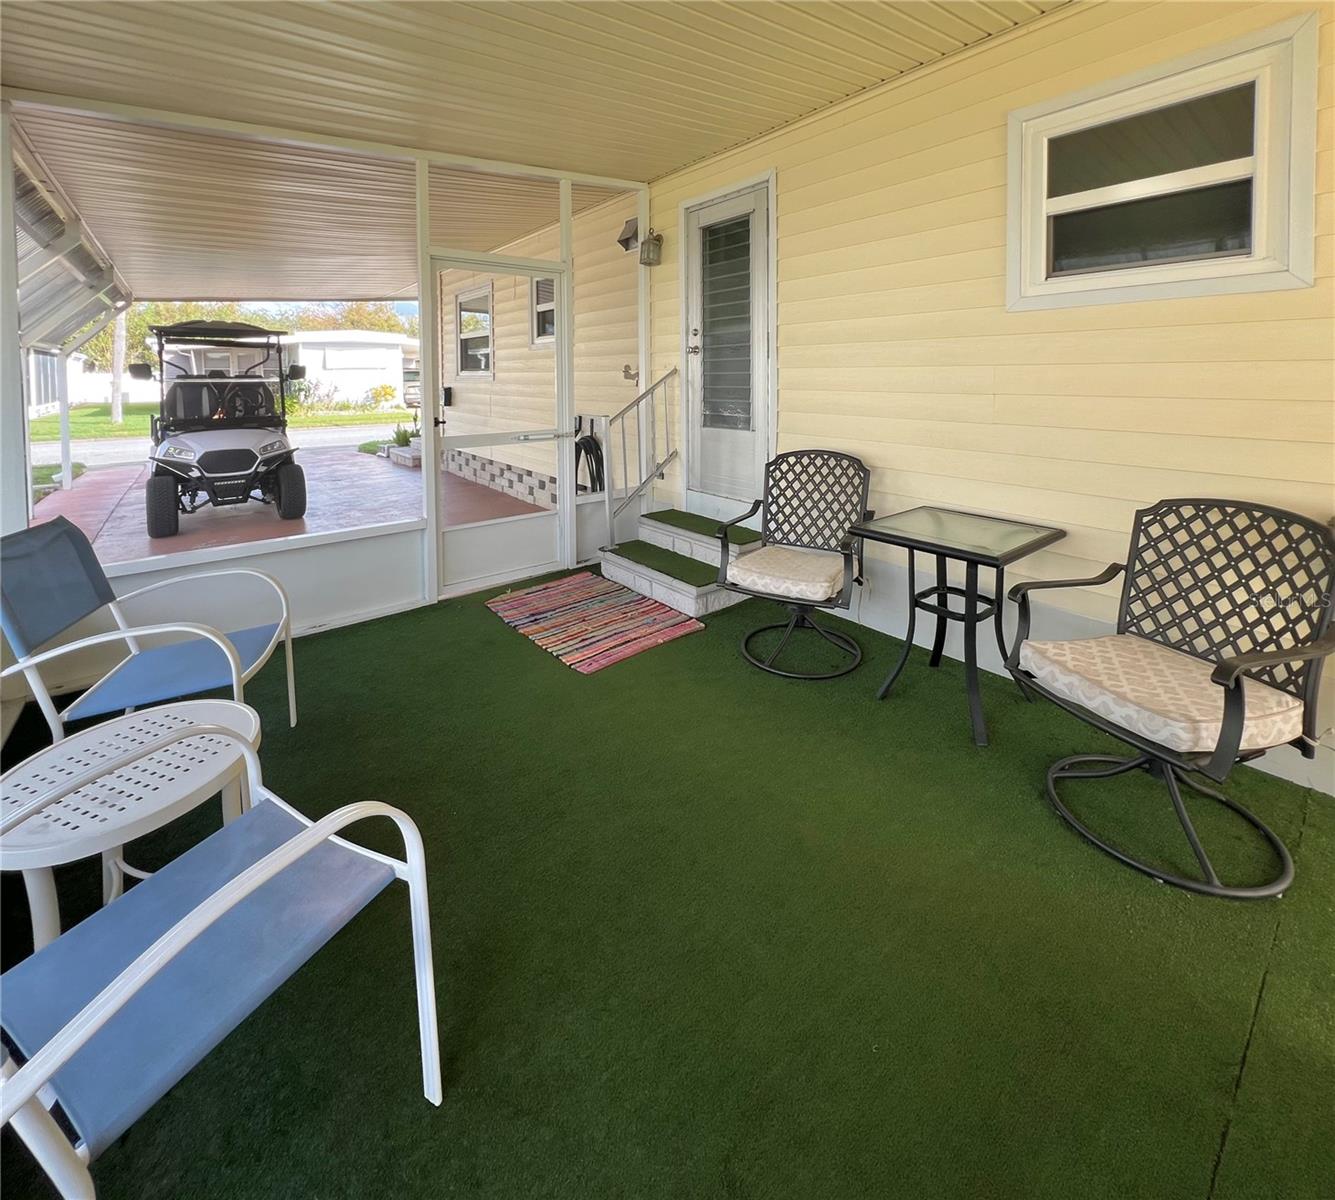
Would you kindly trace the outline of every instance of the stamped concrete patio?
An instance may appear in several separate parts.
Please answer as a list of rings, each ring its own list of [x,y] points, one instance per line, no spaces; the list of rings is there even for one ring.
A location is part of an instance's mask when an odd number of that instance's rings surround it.
[[[194,550],[220,547],[306,534],[327,533],[423,517],[420,472],[391,464],[387,460],[346,447],[306,450],[299,455],[307,475],[308,505],[304,520],[282,522],[271,507],[255,503],[221,508],[206,507],[182,518],[177,537],[152,540],[146,534],[144,492],[146,465],[118,466],[89,470],[68,490],[57,490],[39,501],[32,512],[34,524],[65,515],[87,534],[104,565]],[[528,503],[452,474],[441,474],[445,524],[454,525],[543,511]]]

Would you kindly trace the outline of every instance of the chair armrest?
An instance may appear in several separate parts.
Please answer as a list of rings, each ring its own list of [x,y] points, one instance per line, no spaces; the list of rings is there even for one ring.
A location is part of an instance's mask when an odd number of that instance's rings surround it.
[[[730,543],[728,530],[753,516],[760,510],[762,503],[761,499],[754,500],[749,509],[732,520],[720,524],[717,528],[715,534],[720,543],[720,564],[717,582],[721,585],[727,583],[727,571],[729,563],[729,551]]]
[[[197,572],[162,580],[117,597],[116,604],[124,604],[137,598],[165,589],[226,576],[251,576],[259,579],[271,587],[278,599],[281,612],[281,625],[285,633],[290,631],[290,608],[286,591],[276,578],[264,572],[249,568],[231,568]]]
[[[216,891],[150,945],[0,1087],[0,1124],[8,1123],[17,1111],[34,1098],[41,1087],[66,1064],[115,1014],[177,955],[224,915],[278,873],[334,835],[341,828],[373,816],[387,816],[397,824],[405,842],[406,861],[399,863],[400,876],[424,883],[424,855],[419,830],[405,813],[381,802],[365,801],[345,806],[313,824],[267,854]],[[197,736],[197,731],[182,731],[184,736]]]
[[[1014,676],[1018,670],[1019,655],[1022,644],[1028,639],[1031,620],[1029,593],[1038,590],[1096,586],[1109,582],[1125,570],[1125,564],[1111,563],[1097,576],[1085,579],[1047,580],[1035,580],[1016,584],[1009,589],[1008,596],[1018,607],[1016,632],[1006,664],[1008,669]]]
[[[235,648],[222,633],[208,626],[186,622],[173,622],[134,627],[122,627],[115,630],[88,636],[22,659],[0,672],[0,680],[22,672],[35,687],[40,685],[40,674],[35,670],[39,665],[79,650],[116,641],[132,642],[138,637],[181,632],[208,639],[216,644],[226,657],[231,675],[234,696],[239,700],[243,687],[241,662]],[[48,724],[52,724],[53,708],[43,686],[42,691],[46,698],[42,705],[45,712],[49,707]],[[58,723],[52,725],[53,736],[58,740],[63,735]]]
[[[1017,583],[1009,589],[1008,596],[1012,601],[1019,602],[1029,591],[1064,588],[1094,586],[1107,583],[1125,570],[1125,564],[1112,563],[1097,576],[1085,579],[1039,580]]]
[[[1304,646],[1253,651],[1222,659],[1216,666],[1211,677],[1213,682],[1225,687],[1234,687],[1243,673],[1262,667],[1321,659],[1335,652],[1335,628],[1318,639]]]
[[[754,516],[761,508],[762,500],[758,499],[753,501],[749,509],[735,518],[719,525],[715,535],[719,540],[727,542],[728,538],[727,530]]]
[[[238,701],[242,700],[244,684],[240,660],[235,648],[220,632],[202,624],[183,622],[164,623],[134,627],[126,626],[117,613],[119,629],[89,636],[22,659],[0,672],[0,680],[22,672],[47,723],[54,742],[64,738],[64,727],[61,715],[57,710],[37,668],[43,663],[86,648],[118,641],[127,643],[133,654],[138,652],[137,637],[165,633],[182,632],[205,638],[215,643],[225,655],[232,679],[233,698]]]
[[[1245,693],[1240,684],[1243,673],[1256,668],[1293,662],[1319,660],[1335,652],[1335,630],[1328,630],[1322,637],[1304,646],[1247,652],[1221,660],[1212,673],[1211,680],[1224,689],[1224,709],[1219,738],[1204,768],[1206,774],[1222,782],[1237,759],[1245,723],[1246,707]],[[1310,758],[1310,751],[1305,749],[1304,754]]]

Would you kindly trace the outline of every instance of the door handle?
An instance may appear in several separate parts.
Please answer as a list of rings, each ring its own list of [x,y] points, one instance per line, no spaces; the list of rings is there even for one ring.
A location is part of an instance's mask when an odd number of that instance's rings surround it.
[[[689,355],[698,355],[702,352],[700,346],[688,346],[685,352]]]
[[[433,417],[433,425],[438,428],[446,426],[447,422],[444,418],[438,417]]]

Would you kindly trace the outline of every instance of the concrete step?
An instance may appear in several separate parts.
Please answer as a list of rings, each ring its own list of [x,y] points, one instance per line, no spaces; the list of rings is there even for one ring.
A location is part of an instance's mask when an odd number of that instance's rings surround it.
[[[719,544],[715,533],[721,521],[673,509],[666,509],[644,514],[639,518],[637,531],[641,540],[679,555],[718,567],[719,558]],[[735,526],[730,532],[730,557],[734,558],[760,545],[760,535],[757,531]]]
[[[701,617],[743,601],[746,597],[719,587],[716,582],[716,569],[697,559],[673,552],[644,540],[623,542],[614,549],[601,551],[603,576],[690,616]]]

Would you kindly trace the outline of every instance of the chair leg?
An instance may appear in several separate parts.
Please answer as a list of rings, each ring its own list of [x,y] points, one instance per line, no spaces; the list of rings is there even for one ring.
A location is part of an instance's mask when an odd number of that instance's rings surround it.
[[[770,624],[753,630],[741,640],[741,653],[750,663],[767,672],[781,677],[802,680],[821,680],[837,678],[852,672],[861,663],[862,649],[854,639],[838,631],[827,629],[813,620],[808,609],[794,604],[789,622]],[[795,631],[800,629],[812,629],[822,638],[850,657],[851,661],[836,670],[820,673],[789,672],[773,665]],[[750,645],[753,639],[765,633],[779,629],[784,631],[777,647],[762,660],[751,651]]]
[[[795,610],[789,621],[783,635],[774,651],[764,660],[763,666],[767,668],[771,667],[774,661],[786,646],[793,632],[798,626],[801,614]]]
[[[86,1163],[73,1147],[55,1120],[38,1099],[33,1099],[16,1112],[9,1124],[45,1173],[62,1200],[95,1200],[95,1187]],[[17,1069],[12,1059],[6,1054],[0,1072],[5,1079],[10,1078]]]
[[[439,1106],[443,1101],[438,1025],[431,937],[424,858],[419,845],[417,855],[409,853],[407,879],[411,920],[424,1095],[434,1105]]]
[[[285,655],[287,687],[289,706],[289,719],[290,727],[295,727],[297,723],[297,709],[292,634],[289,626],[285,636]]]
[[[49,868],[32,868],[22,872],[30,910],[34,944],[34,950],[40,949],[60,937],[61,925],[58,898],[54,880],[54,872]]]
[[[109,904],[124,893],[124,875],[121,865],[124,853],[124,846],[118,846],[102,852],[103,905]]]
[[[1059,816],[1081,836],[1118,861],[1162,883],[1201,894],[1232,899],[1260,899],[1281,896],[1294,879],[1294,868],[1291,856],[1281,839],[1249,810],[1176,767],[1146,755],[1124,758],[1102,755],[1081,755],[1061,759],[1048,770],[1046,782],[1047,798]],[[1056,784],[1061,780],[1110,778],[1142,767],[1163,780],[1176,815],[1204,878],[1178,875],[1138,859],[1104,839],[1080,821],[1061,800]],[[1252,886],[1228,885],[1220,879],[1182,801],[1182,785],[1222,805],[1253,827],[1270,847],[1280,866],[1270,882]]]

